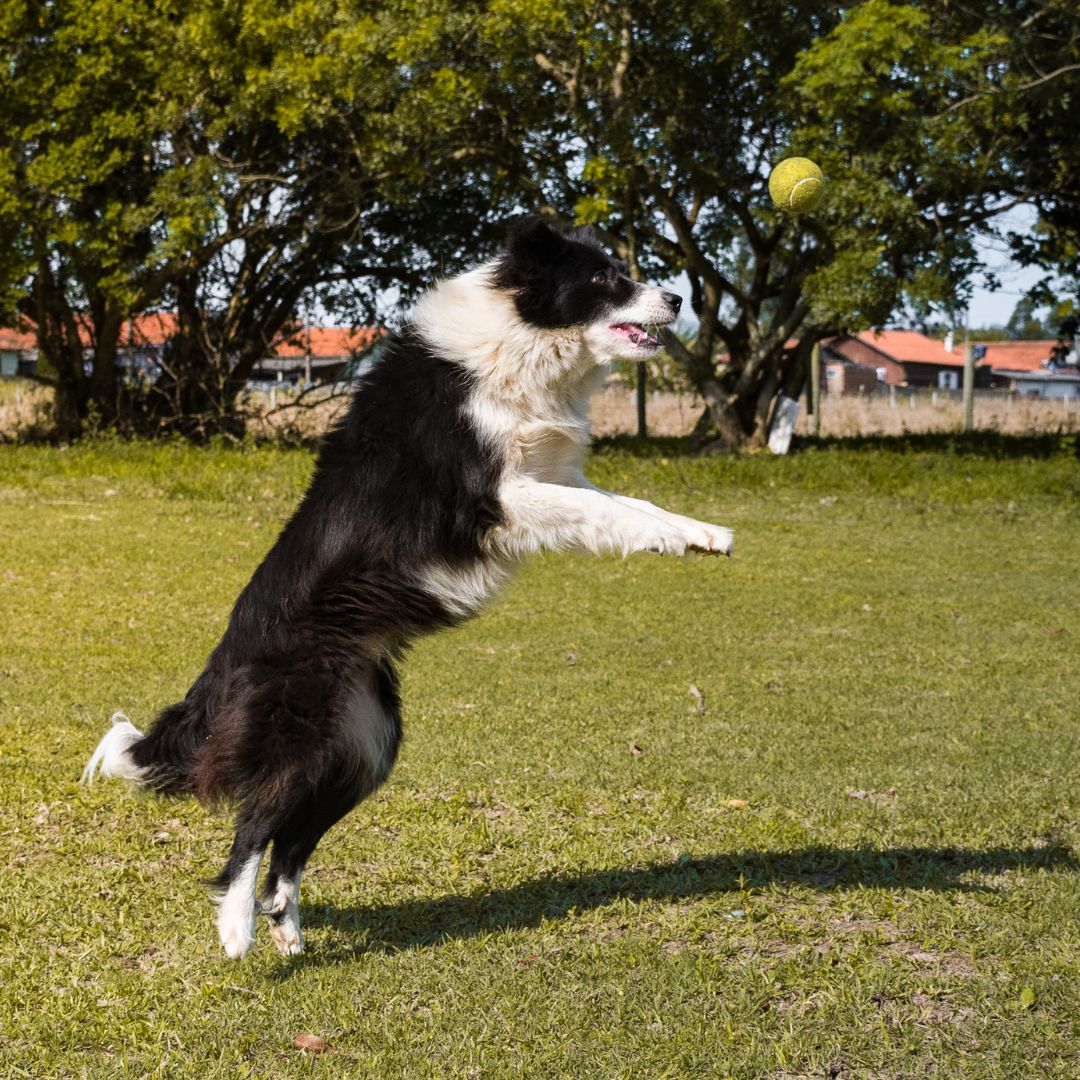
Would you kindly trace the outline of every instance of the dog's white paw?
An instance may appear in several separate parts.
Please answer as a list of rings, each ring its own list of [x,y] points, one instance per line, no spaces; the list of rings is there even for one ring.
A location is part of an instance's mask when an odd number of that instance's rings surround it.
[[[731,555],[734,544],[733,530],[720,526],[702,524],[698,529],[688,546],[696,550],[711,554]]]
[[[253,946],[255,932],[254,911],[249,915],[227,911],[224,906],[219,911],[217,923],[221,943],[226,955],[233,959],[242,959]]]
[[[226,891],[214,901],[218,904],[216,923],[223,948],[230,958],[239,959],[246,955],[254,941],[256,911],[260,909],[256,899],[255,887],[263,852],[257,851],[250,854],[239,869],[234,874]]]
[[[279,907],[275,910],[263,910],[269,917],[271,937],[277,950],[283,955],[297,955],[303,951],[303,937],[301,931],[298,903],[290,898],[285,903],[283,908]]]
[[[644,549],[661,555],[680,556],[684,555],[687,548],[691,543],[691,538],[685,531],[677,528],[661,528],[653,529],[645,540]]]
[[[301,874],[297,872],[293,878],[279,878],[272,897],[260,906],[261,911],[268,916],[272,940],[278,952],[284,955],[297,955],[303,951],[303,938],[300,926],[300,914],[298,900]]]
[[[271,936],[277,951],[283,955],[296,955],[303,952],[303,939],[298,918],[294,921],[287,916],[278,922],[271,921],[270,928]]]

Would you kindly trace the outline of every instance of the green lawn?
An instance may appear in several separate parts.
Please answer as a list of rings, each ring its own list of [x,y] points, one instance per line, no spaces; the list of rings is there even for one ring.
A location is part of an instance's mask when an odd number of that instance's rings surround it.
[[[540,557],[485,616],[416,648],[405,675],[407,739],[391,782],[325,838],[305,878],[302,908],[308,952],[288,961],[272,950],[266,926],[245,962],[224,959],[201,881],[220,869],[230,837],[228,820],[188,802],[160,802],[110,781],[80,790],[77,775],[116,708],[140,724],[184,692],[222,630],[233,600],[305,485],[310,453],[97,443],[72,449],[0,448],[0,1077],[719,1077],[754,1078],[1077,1077],[1080,1073],[1079,581],[1080,468],[1071,446],[992,439],[969,445],[832,447],[785,459],[697,460],[604,449],[589,466],[596,481],[736,528],[734,559]],[[316,1057],[291,1045],[304,1032],[334,1047]]]

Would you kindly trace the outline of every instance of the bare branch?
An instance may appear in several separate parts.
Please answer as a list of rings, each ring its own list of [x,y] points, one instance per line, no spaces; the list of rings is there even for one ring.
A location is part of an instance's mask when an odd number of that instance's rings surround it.
[[[726,293],[734,297],[741,303],[745,304],[746,298],[742,290],[724,276],[702,253],[693,236],[693,228],[681,206],[661,185],[654,181],[649,181],[647,187],[676,233],[682,254],[687,264],[705,283],[707,293],[710,289],[717,294],[717,302],[720,294]]]
[[[1044,84],[1064,74],[1074,71],[1080,70],[1080,62],[1060,67],[1033,80],[1017,86],[1003,87],[994,87],[973,94],[954,103],[934,118],[939,119],[960,108],[984,97],[1006,93],[1022,93]]]

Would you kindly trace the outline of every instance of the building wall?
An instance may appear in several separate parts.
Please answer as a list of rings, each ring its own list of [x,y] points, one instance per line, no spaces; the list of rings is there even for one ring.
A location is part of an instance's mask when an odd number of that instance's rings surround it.
[[[1010,379],[1009,388],[1018,394],[1058,399],[1066,398],[1070,399],[1080,397],[1080,379],[1048,379],[1026,378],[1022,375],[1017,375]]]
[[[928,363],[905,362],[906,384],[913,387],[941,388],[940,372],[951,372],[955,383],[955,390],[963,387],[963,365],[943,365]],[[988,389],[991,385],[991,370],[985,366],[975,366],[975,387]]]
[[[875,393],[880,384],[876,373],[873,369],[850,363],[830,363],[825,365],[825,385],[827,392],[831,394],[848,395],[860,393]]]
[[[855,338],[846,337],[835,339],[823,347],[824,359],[831,353],[838,359],[847,361],[868,368],[876,374],[882,368],[884,377],[881,381],[888,385],[902,386],[906,378],[903,366],[894,360]]]
[[[20,349],[0,349],[0,377],[9,378],[17,376],[31,376],[36,372],[37,359],[36,350]]]

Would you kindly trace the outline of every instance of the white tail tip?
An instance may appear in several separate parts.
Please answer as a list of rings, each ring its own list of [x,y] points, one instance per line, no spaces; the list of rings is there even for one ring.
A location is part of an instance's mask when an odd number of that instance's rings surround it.
[[[91,785],[95,775],[99,770],[101,775],[108,778],[117,777],[136,782],[142,779],[143,770],[134,764],[127,755],[127,751],[138,739],[142,738],[142,734],[127,718],[123,713],[117,712],[112,715],[112,726],[99,743],[82,773],[80,784]]]

